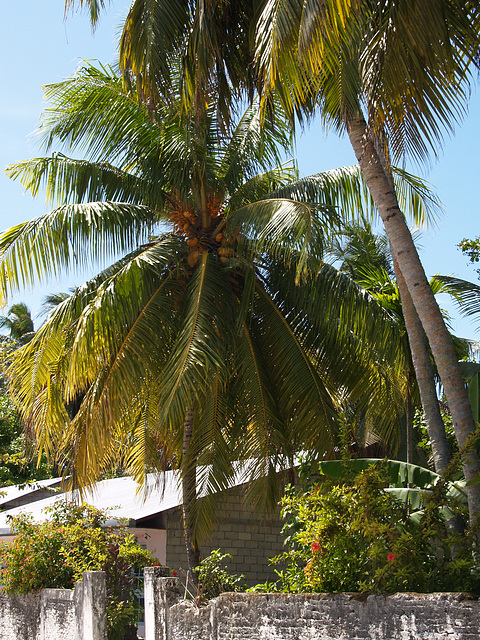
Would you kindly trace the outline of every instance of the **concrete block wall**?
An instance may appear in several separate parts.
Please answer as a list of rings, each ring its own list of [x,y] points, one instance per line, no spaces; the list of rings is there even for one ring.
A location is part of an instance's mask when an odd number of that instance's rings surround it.
[[[101,572],[84,572],[82,582],[76,583],[74,590],[58,589],[47,589],[23,595],[0,593],[0,640],[106,640],[107,627],[105,574]]]
[[[480,605],[478,599],[466,594],[438,593],[432,594],[397,594],[389,596],[365,596],[358,594],[224,594],[202,607],[178,597],[178,586],[173,578],[158,578],[151,573],[149,579],[155,586],[156,600],[151,603],[147,597],[146,606],[150,607],[152,620],[157,619],[157,626],[148,628],[145,640],[255,640],[480,640]]]
[[[44,589],[40,591],[40,623],[38,635],[39,640],[49,640],[55,638],[55,640],[71,640],[74,638],[80,640],[75,607],[76,601],[74,590],[58,589]]]
[[[254,508],[243,503],[240,492],[238,490],[230,492],[221,509],[224,515],[219,524],[214,527],[211,537],[202,544],[202,557],[207,556],[212,550],[220,548],[222,552],[230,554],[233,558],[226,564],[230,571],[237,574],[245,574],[247,584],[251,586],[266,580],[275,580],[276,576],[274,569],[269,563],[269,559],[283,552],[283,538],[280,534],[282,523],[278,515],[273,521],[265,521]],[[187,562],[180,509],[171,509],[167,516],[166,565],[177,571],[187,568]]]

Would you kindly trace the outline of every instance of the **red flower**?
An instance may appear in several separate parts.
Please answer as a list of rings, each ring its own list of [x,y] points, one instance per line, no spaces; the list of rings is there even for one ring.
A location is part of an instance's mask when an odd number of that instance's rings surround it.
[[[161,565],[157,562],[153,563],[153,566],[159,566]]]
[[[311,544],[311,548],[313,552],[317,552],[320,551],[321,547],[319,543],[318,542],[314,542]]]
[[[172,570],[172,575],[173,577],[177,577],[178,575],[176,571],[174,570]]]
[[[387,556],[387,561],[390,562],[394,561],[396,557],[394,553],[389,553]]]

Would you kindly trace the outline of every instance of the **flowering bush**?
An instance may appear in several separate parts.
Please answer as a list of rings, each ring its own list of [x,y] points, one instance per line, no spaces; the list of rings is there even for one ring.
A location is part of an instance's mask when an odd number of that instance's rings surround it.
[[[442,500],[426,499],[426,506],[417,518],[412,518],[408,505],[396,499],[387,491],[388,481],[382,466],[376,465],[360,473],[347,475],[343,482],[324,481],[318,486],[299,492],[290,488],[283,500],[283,515],[287,520],[284,529],[289,550],[272,560],[284,567],[277,571],[280,578],[278,589],[289,592],[328,592],[359,591],[369,593],[452,591],[478,591],[480,584],[477,576],[472,573],[473,559],[469,534],[454,539],[447,535],[444,521],[441,516]],[[455,559],[451,555],[450,548],[456,549]]]
[[[73,588],[75,582],[81,580],[84,570],[102,570],[106,571],[107,591],[107,611],[109,640],[123,639],[135,621],[137,612],[133,596],[134,584],[134,570],[153,565],[157,560],[146,550],[142,549],[135,538],[122,527],[110,528],[105,527],[107,514],[87,505],[78,506],[59,502],[51,509],[48,521],[36,524],[29,515],[24,514],[11,519],[11,528],[15,536],[14,541],[0,544],[1,565],[0,574],[5,592],[25,593],[43,588]]]
[[[226,559],[231,559],[231,554],[222,554],[219,548],[212,551],[210,555],[203,559],[200,564],[195,570],[198,576],[198,586],[200,599],[209,599],[214,598],[224,592],[243,591],[245,588],[242,582],[246,576],[230,573],[224,563]]]

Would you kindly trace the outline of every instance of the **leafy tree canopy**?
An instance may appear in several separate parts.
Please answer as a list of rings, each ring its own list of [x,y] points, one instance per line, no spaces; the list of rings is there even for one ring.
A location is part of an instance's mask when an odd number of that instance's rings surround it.
[[[289,145],[289,124],[280,120],[263,122],[257,105],[248,108],[228,135],[219,124],[214,91],[207,106],[194,114],[181,115],[178,100],[149,105],[110,68],[85,66],[74,77],[46,89],[51,104],[39,130],[47,149],[59,144],[84,153],[88,159],[78,160],[56,152],[9,167],[8,172],[36,196],[43,183],[54,211],[5,232],[0,239],[0,269],[5,293],[62,269],[123,256],[56,306],[32,341],[14,355],[11,387],[24,416],[32,420],[40,449],[57,458],[79,485],[91,482],[117,459],[140,481],[151,468],[199,466],[198,493],[212,495],[227,486],[237,460],[257,461],[252,476],[270,501],[277,501],[275,465],[291,461],[296,450],[306,447],[334,455],[337,412],[347,397],[369,416],[369,423],[392,438],[396,401],[403,391],[394,372],[398,358],[394,327],[379,305],[348,278],[320,261],[329,235],[338,225],[340,208],[352,214],[366,203],[358,169],[346,168],[298,180],[292,163],[278,165],[280,146]],[[193,407],[193,439],[188,451],[182,451],[186,410]],[[418,186],[403,175],[404,193],[419,207]],[[212,518],[198,516],[205,527]]]

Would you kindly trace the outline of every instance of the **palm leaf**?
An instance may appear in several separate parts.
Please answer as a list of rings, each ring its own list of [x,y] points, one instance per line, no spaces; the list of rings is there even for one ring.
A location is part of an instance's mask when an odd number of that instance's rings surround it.
[[[441,292],[450,294],[453,298],[455,304],[461,313],[467,317],[475,317],[480,311],[480,286],[476,284],[451,276],[444,276],[438,275],[434,278],[441,286]]]
[[[401,488],[406,484],[414,484],[416,487],[424,489],[435,485],[438,481],[440,476],[434,472],[420,466],[396,460],[384,460],[372,458],[368,459],[353,459],[348,463],[354,471],[363,471],[374,465],[380,465],[384,468],[390,483],[393,487]],[[345,474],[345,464],[341,461],[327,461],[319,463],[319,469],[327,476],[337,479],[341,479]]]
[[[20,224],[4,232],[0,237],[0,273],[1,293],[4,298],[8,293],[30,286],[35,282],[50,276],[57,276],[60,271],[69,267],[83,268],[92,266],[96,261],[107,261],[120,252],[128,251],[146,241],[156,222],[156,214],[146,206],[106,202],[92,203],[62,206],[29,222]]]
[[[368,220],[376,219],[377,213],[358,165],[354,165],[310,175],[300,180],[283,185],[271,193],[268,197],[289,198],[297,201],[339,208],[342,213],[343,219],[352,220],[362,217]],[[437,197],[426,182],[399,168],[391,167],[398,199],[402,210],[407,212],[412,218],[416,225],[422,226],[435,221],[441,210],[441,206]]]
[[[85,63],[74,76],[58,83],[47,85],[45,89],[45,98],[50,104],[49,108],[43,113],[37,135],[43,148],[49,151],[54,143],[67,146],[70,151],[79,150],[87,154],[92,161],[101,161],[107,158],[120,168],[127,171],[136,163],[132,162],[132,152],[139,158],[149,157],[154,149],[158,151],[160,125],[151,115],[143,102],[138,99],[134,91],[125,90],[121,78],[112,68]]]
[[[33,159],[6,167],[5,172],[9,178],[18,181],[36,198],[41,188],[45,187],[47,203],[53,205],[60,204],[103,201],[130,203],[149,203],[154,209],[161,209],[164,201],[164,193],[157,183],[148,183],[140,178],[118,169],[108,163],[90,162],[68,158],[58,153],[50,157]]]
[[[246,239],[250,250],[257,254],[267,251],[273,254],[276,258],[285,260],[287,263],[300,256],[298,263],[298,272],[300,276],[305,269],[308,253],[321,257],[329,231],[336,227],[338,219],[334,209],[326,207],[315,207],[315,212],[310,205],[292,200],[284,200],[271,198],[245,205],[229,215],[227,222],[227,233],[231,233],[238,227]]]
[[[161,383],[162,393],[159,401],[161,408],[160,419],[177,426],[177,433],[180,437],[181,431],[178,426],[183,424],[186,407],[190,405],[192,392],[196,400],[203,398],[206,392],[210,371],[223,372],[225,360],[224,350],[234,323],[230,321],[233,307],[233,299],[229,298],[229,288],[223,270],[219,268],[210,255],[205,252],[197,265],[192,278],[188,284],[182,312],[182,324],[170,351],[169,358],[161,374]]]

